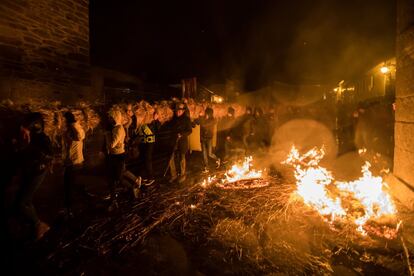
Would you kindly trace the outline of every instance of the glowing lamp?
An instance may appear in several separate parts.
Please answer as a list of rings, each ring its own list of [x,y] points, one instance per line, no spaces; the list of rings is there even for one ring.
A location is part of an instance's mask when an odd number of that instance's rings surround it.
[[[381,73],[385,74],[389,73],[390,70],[389,67],[385,66],[382,66],[380,69]]]
[[[224,98],[220,96],[216,95],[213,95],[212,97],[212,101],[216,103],[222,103],[224,102]]]

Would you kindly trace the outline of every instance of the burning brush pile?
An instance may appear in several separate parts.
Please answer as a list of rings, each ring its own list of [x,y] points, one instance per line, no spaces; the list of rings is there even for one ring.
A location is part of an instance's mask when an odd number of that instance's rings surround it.
[[[132,203],[126,200],[121,203],[117,214],[94,221],[81,236],[63,245],[50,259],[61,260],[66,252],[73,250],[78,253],[87,248],[89,255],[93,250],[97,255],[118,254],[125,253],[137,246],[147,252],[148,242],[160,235],[168,235],[179,241],[198,270],[206,274],[263,274],[278,272],[292,274],[325,274],[334,273],[339,265],[346,265],[352,273],[368,273],[372,267],[380,267],[380,271],[397,274],[406,273],[405,255],[410,265],[408,252],[397,237],[399,224],[395,207],[386,192],[381,178],[372,176],[365,165],[361,179],[346,183],[335,181],[330,173],[318,165],[324,152],[316,149],[302,155],[293,148],[285,163],[294,168],[295,180],[291,182],[269,173],[264,173],[264,169],[253,169],[251,156],[234,165],[226,171],[203,179],[194,178],[194,184],[179,188],[175,187],[150,190],[142,199]],[[158,254],[150,251],[149,256]]]
[[[371,165],[367,161],[361,170],[362,176],[358,179],[353,181],[347,182],[336,181],[327,169],[319,166],[319,163],[324,156],[324,150],[313,149],[302,155],[300,155],[297,149],[293,147],[285,163],[293,166],[295,170],[294,174],[297,181],[297,190],[296,194],[302,198],[305,204],[311,207],[327,220],[332,226],[337,222],[354,224],[357,231],[366,236],[368,230],[374,234],[379,235],[392,240],[396,237],[400,223],[396,219],[396,209],[387,190],[387,184],[379,177],[373,176],[369,169]],[[374,225],[382,221],[381,226],[375,227]]]
[[[265,173],[261,170],[257,170],[252,167],[252,163],[253,159],[252,156],[248,156],[242,162],[238,162],[230,167],[231,168],[223,173],[207,177],[207,179],[204,179],[201,185],[206,188],[209,186],[213,185],[222,189],[231,190],[248,189],[264,187],[269,185],[269,182],[265,178]]]

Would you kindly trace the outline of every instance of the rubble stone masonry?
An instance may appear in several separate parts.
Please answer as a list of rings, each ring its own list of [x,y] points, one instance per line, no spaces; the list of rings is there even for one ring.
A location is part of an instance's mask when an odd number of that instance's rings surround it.
[[[15,101],[25,101],[32,99],[71,101],[84,100],[92,98],[90,86],[89,33],[89,0],[0,0],[0,95],[2,99],[9,98]]]
[[[414,188],[414,0],[398,0],[397,13],[397,65],[396,88],[396,101],[395,130],[394,175],[413,188]]]

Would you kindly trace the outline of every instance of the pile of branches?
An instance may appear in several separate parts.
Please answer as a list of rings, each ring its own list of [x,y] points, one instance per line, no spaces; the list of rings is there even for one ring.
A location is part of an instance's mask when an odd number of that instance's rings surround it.
[[[359,249],[358,258],[367,252],[367,248],[388,248],[387,254],[401,254],[401,245],[396,242],[364,237],[357,233],[352,225],[344,225],[331,227],[316,213],[294,196],[295,184],[283,184],[280,178],[269,177],[269,186],[257,189],[237,190],[224,190],[213,186],[206,188],[201,183],[172,190],[154,190],[137,202],[122,201],[117,214],[94,221],[80,236],[64,245],[54,256],[55,259],[65,251],[77,248],[89,248],[96,251],[96,255],[120,254],[139,246],[144,246],[152,234],[168,233],[190,248],[204,248],[202,255],[208,254],[208,258],[204,258],[201,266],[208,267],[216,266],[218,270],[227,267],[232,267],[232,273],[266,273],[273,271],[296,274],[305,273],[316,274],[333,273],[332,260],[335,255]],[[192,252],[192,256],[196,256],[198,252]],[[403,263],[400,259],[396,261]]]
[[[244,114],[245,108],[238,104],[233,103],[233,104],[226,103],[216,104],[218,103],[197,102],[193,99],[187,99],[179,100],[175,98],[169,101],[165,100],[151,104],[143,100],[135,103],[130,103],[132,106],[132,110],[136,117],[143,118],[143,123],[150,123],[153,119],[154,112],[158,112],[158,118],[161,123],[164,123],[172,119],[174,112],[174,108],[176,104],[183,103],[188,107],[188,114],[192,120],[196,119],[203,115],[207,107],[213,108],[214,117],[218,119],[227,116],[228,108],[231,107],[235,110],[235,117],[238,117]],[[129,118],[126,112],[127,108],[127,104],[116,104],[111,107],[112,110],[119,110],[122,114],[124,124],[128,123]]]
[[[15,104],[10,100],[6,100],[0,103],[0,112],[8,116],[3,116],[15,122],[19,122],[18,117],[31,112],[38,112],[42,114],[45,122],[44,131],[55,145],[59,146],[61,142],[60,139],[66,131],[66,124],[63,116],[65,112],[69,111],[73,113],[85,131],[87,132],[97,127],[102,120],[96,111],[98,107],[84,102],[80,102],[73,106],[63,106],[60,102],[36,101],[30,101],[25,104]],[[237,104],[198,103],[191,99],[187,99],[179,100],[175,98],[169,101],[162,101],[151,104],[143,100],[132,104],[132,108],[136,117],[144,118],[144,123],[150,123],[153,119],[154,112],[158,112],[158,118],[162,124],[172,119],[174,112],[174,105],[183,102],[187,105],[189,114],[191,119],[195,119],[204,114],[205,109],[209,107],[213,108],[215,117],[220,118],[226,116],[228,107],[232,107],[235,111],[235,116],[241,116],[244,112],[245,108]],[[127,104],[114,104],[110,110],[119,110],[122,115],[124,124],[127,124],[129,119],[126,112],[127,108]]]
[[[66,125],[64,117],[64,113],[68,111],[72,112],[77,120],[86,132],[91,131],[99,125],[100,121],[100,117],[91,105],[84,102],[80,102],[76,105],[72,106],[64,106],[59,102],[50,102],[30,101],[25,104],[16,104],[9,100],[1,102],[0,109],[2,115],[2,119],[4,122],[6,116],[13,123],[18,124],[20,118],[26,114],[34,112],[41,113],[44,121],[44,132],[51,140],[55,146],[60,147],[62,142],[61,139],[66,131]]]
[[[74,114],[75,118],[80,124],[84,130],[88,139],[92,132],[109,113],[117,109],[122,117],[122,124],[127,125],[133,122],[127,114],[127,104],[119,104],[113,105],[109,110],[107,115],[103,111],[102,106],[95,106],[84,102],[80,102],[72,106],[62,105],[60,101],[52,102],[30,99],[26,104],[17,104],[9,100],[5,100],[0,103],[0,136],[1,134],[0,144],[4,145],[18,137],[19,133],[19,127],[25,115],[34,112],[42,114],[44,122],[44,131],[51,141],[54,148],[54,164],[61,164],[65,149],[64,142],[64,138],[67,131],[67,125],[65,121],[64,114],[68,111]],[[143,123],[150,123],[154,117],[154,112],[158,112],[158,118],[162,124],[172,119],[174,112],[174,106],[178,103],[185,103],[188,108],[188,112],[192,119],[198,118],[204,111],[207,106],[214,108],[216,117],[219,118],[226,115],[229,104],[198,103],[191,99],[173,99],[169,101],[162,101],[151,104],[145,101],[135,102],[132,107],[136,118],[144,118]],[[231,104],[237,116],[243,114],[244,108],[236,104]]]

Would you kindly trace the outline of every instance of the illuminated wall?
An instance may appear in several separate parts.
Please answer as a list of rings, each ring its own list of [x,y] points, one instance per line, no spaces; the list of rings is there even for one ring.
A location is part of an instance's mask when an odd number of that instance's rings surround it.
[[[414,1],[410,0],[398,0],[397,33],[397,64],[396,87],[396,103],[395,126],[394,172],[394,174],[412,187],[414,187]]]
[[[91,98],[90,81],[89,40],[89,0],[0,0],[0,95],[2,99],[9,98],[15,101],[27,101],[31,99],[74,101]]]

